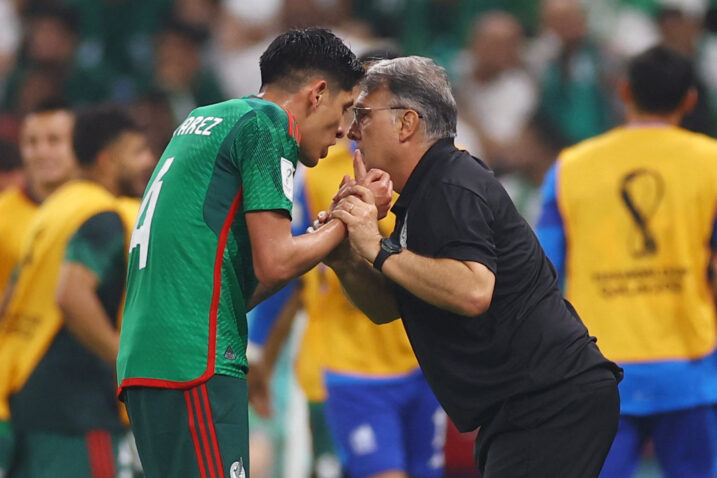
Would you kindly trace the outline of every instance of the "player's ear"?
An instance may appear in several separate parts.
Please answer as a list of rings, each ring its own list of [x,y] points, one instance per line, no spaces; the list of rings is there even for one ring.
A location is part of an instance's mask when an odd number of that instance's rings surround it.
[[[325,79],[319,79],[310,84],[309,95],[309,102],[312,110],[317,109],[320,104],[325,101],[328,96],[328,85]]]
[[[618,84],[618,93],[621,101],[627,105],[629,105],[633,103],[632,91],[631,91],[629,83],[626,79],[621,79]]]

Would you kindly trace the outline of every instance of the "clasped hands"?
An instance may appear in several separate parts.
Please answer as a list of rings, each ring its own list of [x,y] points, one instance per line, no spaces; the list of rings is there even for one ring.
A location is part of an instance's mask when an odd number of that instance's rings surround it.
[[[348,176],[344,177],[328,211],[323,211],[319,213],[310,231],[316,230],[331,219],[340,219],[346,226],[349,238],[340,245],[325,259],[327,263],[346,259],[350,251],[348,246],[365,259],[372,262],[380,250],[380,241],[382,237],[378,228],[378,220],[386,216],[390,207],[392,198],[393,184],[388,173],[378,169],[372,169],[367,172],[360,149],[355,151],[353,160],[354,178]]]

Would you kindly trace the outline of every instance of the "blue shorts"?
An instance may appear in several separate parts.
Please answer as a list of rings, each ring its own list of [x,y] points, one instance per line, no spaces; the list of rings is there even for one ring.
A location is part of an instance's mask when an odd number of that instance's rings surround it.
[[[420,371],[404,377],[385,379],[350,378],[342,375],[327,374],[327,385],[326,418],[344,466],[345,473],[352,478],[360,478],[388,471],[402,471],[412,477],[423,478],[437,478],[443,475],[444,457],[443,452],[446,430],[446,416]]]
[[[665,478],[712,478],[715,464],[715,442],[717,438],[717,431],[715,427],[715,408],[711,406],[704,406],[677,411],[645,416],[620,415],[618,431],[599,478],[627,478],[632,477],[640,461],[642,447],[649,438],[653,440],[656,457]]]

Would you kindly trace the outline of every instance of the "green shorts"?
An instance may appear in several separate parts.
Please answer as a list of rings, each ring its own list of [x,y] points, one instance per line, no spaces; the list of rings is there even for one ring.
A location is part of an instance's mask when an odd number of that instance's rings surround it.
[[[115,478],[119,476],[137,476],[132,467],[131,457],[126,455],[129,449],[127,432],[112,433],[104,430],[95,430],[82,435],[67,435],[45,432],[16,433],[16,450],[9,476],[13,478],[43,478],[49,476],[56,478]]]
[[[248,433],[248,392],[246,380],[222,375],[216,375],[207,382],[190,389],[178,390],[144,387],[130,387],[125,390],[122,397],[126,405],[145,475],[148,478],[249,478]]]

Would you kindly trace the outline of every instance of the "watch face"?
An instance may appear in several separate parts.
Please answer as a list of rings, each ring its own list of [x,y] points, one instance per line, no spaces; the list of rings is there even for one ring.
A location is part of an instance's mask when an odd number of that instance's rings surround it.
[[[396,253],[401,252],[402,249],[400,245],[397,244],[389,238],[386,238],[382,239],[381,244],[382,249],[388,252],[392,253]]]

